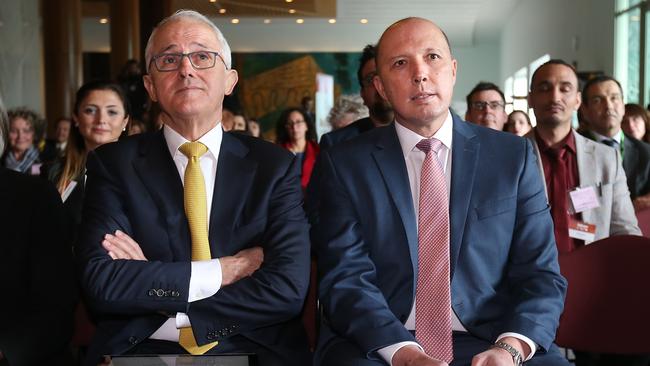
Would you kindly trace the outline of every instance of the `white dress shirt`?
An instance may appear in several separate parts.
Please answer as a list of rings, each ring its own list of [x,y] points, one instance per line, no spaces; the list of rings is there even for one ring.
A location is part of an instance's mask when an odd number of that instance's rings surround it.
[[[189,287],[188,302],[193,302],[207,298],[217,293],[221,286],[222,280],[221,264],[217,258],[207,261],[191,261],[191,274]],[[217,125],[197,140],[205,145],[209,149],[199,160],[205,183],[207,206],[207,215],[210,217],[217,165],[223,134],[221,123]],[[188,158],[178,150],[181,145],[189,141],[165,124],[162,130],[171,156],[177,168],[181,180],[184,186],[184,175],[188,162]],[[168,319],[150,338],[178,342],[180,328],[191,326],[189,318],[186,314],[178,312],[176,316]]]
[[[419,199],[421,170],[426,154],[416,147],[417,143],[429,137],[421,136],[396,121],[395,126],[397,134],[405,160],[413,202],[414,212],[419,212]],[[442,145],[437,154],[445,175],[448,200],[450,196],[452,159],[451,160],[453,129],[453,121],[450,111],[447,116],[441,127],[436,132],[433,137],[440,141]],[[422,349],[417,343],[411,342],[399,342],[399,343],[382,348],[377,351],[382,358],[392,366],[392,358],[397,351],[401,348],[408,345],[414,345]],[[527,343],[531,349],[531,353],[525,360],[529,359],[534,355],[536,348],[535,342],[520,334],[514,333],[505,333],[496,338],[499,339],[510,336],[515,337]],[[405,327],[409,330],[415,330],[416,299],[414,299],[413,306],[409,315],[405,323]],[[452,308],[452,330],[457,331],[467,332],[455,313]]]

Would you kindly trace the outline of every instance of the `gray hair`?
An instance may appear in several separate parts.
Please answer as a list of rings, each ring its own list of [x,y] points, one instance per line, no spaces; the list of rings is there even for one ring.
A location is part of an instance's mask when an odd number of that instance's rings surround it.
[[[1,97],[0,95],[0,156],[3,156],[4,150],[8,143],[8,126],[7,128],[8,120],[8,116]]]
[[[214,32],[216,37],[221,44],[222,48],[220,53],[228,70],[231,68],[232,64],[231,50],[229,45],[222,33],[215,24],[202,14],[193,10],[186,10],[182,9],[159,22],[152,32],[148,40],[145,50],[146,71],[149,72],[149,67],[153,56],[152,53],[153,40],[158,30],[167,23],[184,19],[190,20],[202,23],[210,27]]]
[[[328,122],[335,128],[337,128],[338,121],[341,120],[348,112],[357,116],[353,120],[368,117],[368,110],[360,96],[356,95],[341,95],[337,100],[331,109],[328,116]]]

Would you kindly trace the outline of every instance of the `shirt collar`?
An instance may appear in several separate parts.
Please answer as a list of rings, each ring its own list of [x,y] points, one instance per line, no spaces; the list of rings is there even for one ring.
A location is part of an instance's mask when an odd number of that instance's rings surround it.
[[[416,149],[416,145],[423,139],[427,139],[429,137],[424,137],[405,127],[396,121],[395,124],[397,135],[402,148],[404,157],[406,158],[410,152]],[[449,150],[451,151],[453,130],[453,120],[449,110],[447,116],[442,125],[436,133],[432,136],[437,139]]]
[[[592,130],[591,132],[595,139],[599,142],[601,142],[605,140],[613,140],[617,142],[620,146],[621,140],[621,138],[622,130],[621,130],[613,136],[611,137],[604,136]]]
[[[557,150],[558,149],[567,148],[575,154],[577,150],[576,147],[576,143],[573,128],[567,135],[558,146]],[[540,152],[545,153],[552,149],[539,135],[536,128],[534,133],[537,144]]]
[[[216,123],[218,124],[197,140],[205,145],[208,149],[208,153],[212,154],[216,157],[216,153],[219,151],[223,136],[223,132],[221,123]],[[167,125],[164,124],[163,131],[166,142],[171,155],[173,157],[177,154],[183,154],[177,149],[184,143],[189,141],[177,132]]]

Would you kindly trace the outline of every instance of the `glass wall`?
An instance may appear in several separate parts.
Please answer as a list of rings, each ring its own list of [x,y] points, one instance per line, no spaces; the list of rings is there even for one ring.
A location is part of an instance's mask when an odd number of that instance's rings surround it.
[[[648,0],[616,0],[615,42],[615,56],[614,75],[620,82],[623,88],[626,102],[647,105],[649,97],[650,78],[648,74],[650,64],[647,55],[650,49],[647,44],[649,39],[647,18],[650,4]]]

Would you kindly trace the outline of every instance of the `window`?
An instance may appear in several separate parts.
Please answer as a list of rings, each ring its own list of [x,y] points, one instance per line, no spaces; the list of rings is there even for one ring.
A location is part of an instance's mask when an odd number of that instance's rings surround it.
[[[626,102],[646,105],[650,96],[648,90],[650,86],[650,77],[646,70],[650,71],[650,63],[647,56],[650,50],[647,44],[649,31],[646,19],[650,5],[648,0],[616,0],[615,38],[615,56],[614,75],[623,88]]]

